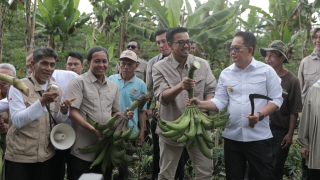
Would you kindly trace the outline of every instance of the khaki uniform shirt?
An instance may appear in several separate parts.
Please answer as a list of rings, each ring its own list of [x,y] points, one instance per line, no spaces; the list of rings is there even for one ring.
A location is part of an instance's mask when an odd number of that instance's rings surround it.
[[[117,85],[109,80],[105,77],[102,84],[100,84],[100,81],[94,76],[90,70],[88,72],[77,77],[70,81],[65,93],[65,98],[68,99],[75,97],[78,98],[72,102],[72,107],[76,108],[81,116],[85,119],[87,115],[93,120],[98,122],[101,124],[106,124],[111,117],[113,112],[120,112],[119,92]],[[72,122],[74,129],[76,133],[76,139],[74,144],[71,150],[71,154],[83,160],[93,162],[99,152],[97,151],[90,153],[82,153],[76,148],[82,148],[91,145],[95,144],[98,140],[97,136],[89,130],[81,126],[74,122]]]
[[[9,129],[7,133],[7,147],[5,155],[5,159],[15,162],[26,163],[34,163],[46,161],[55,155],[55,150],[50,140],[50,126],[49,113],[46,113],[35,120],[19,129],[17,129],[9,120]],[[38,92],[39,90],[43,95],[44,91],[41,87],[36,80],[32,74],[31,77],[35,85],[27,78],[22,79],[21,81],[29,90],[29,96],[22,94],[24,102],[27,108],[36,102],[41,98]],[[59,111],[59,107],[61,100],[63,92],[60,86],[56,83],[50,80],[49,85],[54,84],[58,86],[59,95],[54,102],[50,103],[50,112],[55,119]],[[53,127],[55,125],[51,122]]]
[[[135,71],[135,75],[139,78],[145,82],[146,82],[147,68],[148,63],[144,60],[139,58],[138,57],[139,65]],[[121,72],[120,68],[118,63],[117,63],[114,73],[115,74],[120,74]]]
[[[159,117],[165,120],[173,121],[179,118],[184,112],[186,108],[186,99],[188,96],[187,90],[183,90],[174,100],[167,104],[162,100],[162,93],[166,90],[174,87],[180,83],[187,74],[190,64],[196,60],[200,62],[202,68],[195,70],[194,76],[196,83],[194,90],[194,97],[203,100],[209,96],[214,96],[215,92],[216,85],[216,80],[212,73],[209,65],[207,61],[195,56],[191,55],[188,56],[186,63],[182,65],[177,62],[171,54],[163,60],[155,64],[152,69],[152,73],[154,88],[154,95],[161,102],[160,109]],[[163,140],[168,144],[176,146],[182,146],[186,143],[176,143],[170,139],[159,136]],[[156,132],[159,133],[162,132],[158,126]]]
[[[320,79],[320,59],[315,55],[309,55],[302,60],[299,67],[298,76],[298,80],[299,78],[302,94],[302,103],[304,103],[305,98],[310,87]]]

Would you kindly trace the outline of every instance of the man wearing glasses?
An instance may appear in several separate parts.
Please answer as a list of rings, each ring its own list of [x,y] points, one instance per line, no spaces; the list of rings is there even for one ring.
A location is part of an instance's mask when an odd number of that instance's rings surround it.
[[[170,28],[165,36],[172,54],[155,64],[152,69],[152,73],[154,94],[156,98],[160,103],[160,110],[159,114],[160,118],[170,121],[176,120],[183,114],[186,108],[186,99],[188,96],[187,90],[194,89],[194,96],[202,100],[210,100],[214,96],[216,84],[216,80],[212,74],[210,67],[207,61],[194,56],[189,56],[191,42],[186,28],[182,27]],[[171,140],[160,135],[161,130],[158,126],[155,132],[159,134],[160,159],[159,163],[160,167],[160,171],[158,175],[158,180],[169,179],[174,179],[179,160],[184,148],[185,143],[178,143]],[[196,145],[187,149],[190,157],[193,163],[193,167],[195,172],[195,179],[211,180],[212,176],[213,168],[212,160],[204,156]],[[187,73],[190,66],[194,61],[198,61],[201,65],[201,68],[195,71],[194,79],[187,78]]]
[[[226,180],[240,179],[244,179],[246,163],[247,160],[253,173],[255,179],[264,180],[271,180],[275,179],[273,174],[274,170],[272,152],[272,134],[269,125],[269,115],[281,107],[283,101],[282,94],[282,90],[279,77],[272,67],[256,60],[253,57],[256,45],[256,38],[251,32],[237,32],[229,49],[231,59],[233,64],[222,71],[220,75],[218,84],[214,98],[209,101],[201,101],[195,98],[190,101],[194,101],[198,108],[214,111],[224,109],[227,104],[230,117],[223,134],[225,144],[224,144]],[[249,94],[261,94],[269,97],[273,100],[258,99],[254,99],[254,116],[251,115],[251,107],[249,98]]]
[[[139,66],[136,68],[135,73],[136,76],[145,82],[146,82],[147,68],[147,62],[144,60],[140,58],[139,59],[139,55],[141,52],[140,45],[139,41],[135,39],[131,39],[126,47],[127,50],[131,50],[131,51],[135,52],[138,57],[138,60]],[[120,74],[121,72],[121,70],[118,64],[117,64],[115,69],[114,74]]]

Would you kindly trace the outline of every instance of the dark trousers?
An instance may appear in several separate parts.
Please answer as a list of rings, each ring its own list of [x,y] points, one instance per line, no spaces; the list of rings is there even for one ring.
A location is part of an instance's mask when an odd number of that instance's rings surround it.
[[[306,170],[308,171],[308,179],[311,180],[319,180],[320,178],[320,170],[318,169],[310,169]]]
[[[6,180],[54,180],[52,177],[53,173],[54,173],[52,169],[52,158],[44,162],[32,163],[19,163],[6,160]]]
[[[306,166],[305,161],[306,160],[302,158],[301,162],[302,170],[302,175],[301,180],[310,180],[310,178],[308,178],[308,166]]]
[[[53,179],[56,180],[64,180],[65,172],[65,165],[67,162],[67,180],[71,180],[72,178],[72,165],[71,161],[72,157],[70,153],[70,149],[66,149],[68,150],[57,150],[55,151],[55,155],[53,158],[53,171],[55,172],[53,175]]]
[[[99,164],[95,166],[90,169],[90,164],[91,166],[92,162],[86,161],[79,158],[75,156],[71,155],[72,157],[72,180],[78,180],[81,175],[85,173],[92,173],[103,174],[102,172],[101,165],[102,163]],[[111,168],[107,168],[104,175],[103,175],[105,180],[111,180],[112,178],[112,173],[113,167],[109,167]]]
[[[151,123],[151,128],[153,147],[153,153],[152,172],[152,180],[153,180],[157,179],[159,171],[160,171],[159,163],[160,155],[159,140],[159,136],[155,133],[157,125],[156,121],[157,121],[154,117]],[[187,152],[185,148],[180,158],[176,172],[175,176],[175,180],[183,180],[184,178],[184,167],[187,161],[185,161],[185,157],[184,153]]]
[[[249,142],[241,142],[228,139],[225,138],[224,152],[225,158],[226,180],[235,180],[244,179],[247,160],[249,164],[255,179],[264,180],[275,180],[273,173],[274,170],[272,162],[272,144],[271,139]]]
[[[288,131],[288,129],[275,125],[270,125],[270,129],[271,129],[273,135],[272,142],[272,149],[273,159],[274,171],[274,175],[276,180],[281,180],[283,179],[284,171],[284,165],[286,161],[289,152],[289,148],[285,148],[283,149],[281,145],[282,142],[284,137],[287,135]]]

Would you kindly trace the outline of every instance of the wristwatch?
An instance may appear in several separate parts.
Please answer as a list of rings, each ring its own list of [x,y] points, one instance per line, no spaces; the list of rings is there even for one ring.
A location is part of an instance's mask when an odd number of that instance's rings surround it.
[[[260,112],[256,112],[259,114],[259,121],[263,120],[264,119],[264,115]]]

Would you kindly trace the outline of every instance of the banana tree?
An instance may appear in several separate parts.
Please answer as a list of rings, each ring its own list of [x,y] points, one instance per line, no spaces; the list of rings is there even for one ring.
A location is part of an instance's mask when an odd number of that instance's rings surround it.
[[[8,0],[1,0],[0,3],[0,65],[2,62],[2,55],[3,43],[3,39],[4,21],[7,14],[9,10],[13,10],[13,11],[17,10],[18,6],[22,7],[23,5],[23,0],[12,0],[11,2]]]
[[[76,29],[81,27],[85,23],[89,20],[92,13],[87,14],[83,13],[81,16],[78,7],[80,0],[42,0],[44,1],[38,0],[38,7],[39,7],[37,15],[37,24],[42,27],[34,33],[41,33],[49,35],[49,46],[55,49],[55,44],[54,40],[55,36],[59,35],[62,42],[62,51],[64,51],[65,45],[69,35],[75,32]]]

